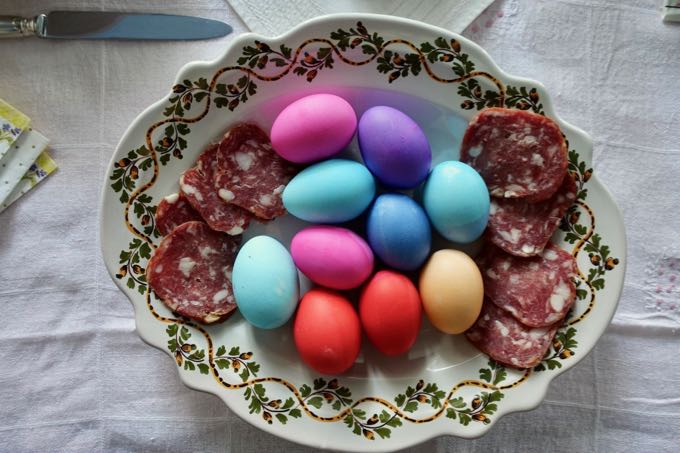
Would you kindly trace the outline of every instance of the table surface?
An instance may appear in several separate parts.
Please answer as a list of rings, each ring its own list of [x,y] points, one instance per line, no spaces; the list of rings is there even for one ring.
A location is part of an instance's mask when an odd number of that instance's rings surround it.
[[[132,307],[107,275],[100,253],[98,223],[99,195],[109,158],[128,124],[147,106],[165,94],[179,68],[190,60],[216,58],[244,25],[224,0],[168,1],[3,0],[3,13],[32,14],[58,8],[79,8],[183,13],[223,20],[234,25],[234,34],[219,40],[189,43],[59,42],[31,39],[0,42],[0,96],[32,117],[34,126],[52,140],[52,154],[61,169],[0,216],[0,305],[4,312],[0,331],[0,450],[23,451],[313,451],[307,448],[272,437],[238,418],[215,396],[189,390],[180,383],[174,362],[164,353],[144,344],[135,332]],[[487,436],[473,441],[445,437],[411,449],[415,451],[671,451],[680,430],[680,362],[677,358],[680,320],[680,126],[680,25],[662,24],[659,11],[661,1],[651,0],[509,0],[496,2],[463,33],[486,48],[502,69],[542,81],[552,95],[558,114],[593,135],[595,172],[609,188],[624,214],[629,245],[625,288],[616,316],[594,350],[577,365],[554,381],[543,404],[536,410],[504,416]]]

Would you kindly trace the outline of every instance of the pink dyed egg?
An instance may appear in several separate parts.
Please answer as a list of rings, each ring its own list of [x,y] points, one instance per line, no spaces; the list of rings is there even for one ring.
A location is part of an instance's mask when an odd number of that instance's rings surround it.
[[[277,117],[273,124],[270,135],[273,148],[282,158],[295,163],[309,163],[328,158],[342,151],[350,142],[355,132],[357,124],[357,117],[351,105],[341,97],[329,94],[314,94],[300,99],[287,106]]]
[[[359,236],[353,232],[344,228],[328,226],[314,226],[303,229],[294,236],[291,243],[291,254],[296,265],[300,270],[304,274],[314,282],[329,288],[344,290],[358,287],[371,275],[374,263],[374,256],[368,244]]]

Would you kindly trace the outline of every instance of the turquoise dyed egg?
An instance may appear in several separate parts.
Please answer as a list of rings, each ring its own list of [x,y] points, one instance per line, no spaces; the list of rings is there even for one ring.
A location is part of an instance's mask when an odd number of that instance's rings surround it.
[[[337,223],[352,220],[361,214],[371,203],[375,195],[375,182],[373,177],[366,167],[355,161],[340,159],[333,159],[313,165],[303,170],[290,181],[283,192],[283,203],[288,212],[305,221],[317,223]]]
[[[488,222],[490,199],[487,187],[480,175],[470,165],[457,161],[447,161],[441,163],[434,168],[427,180],[423,192],[423,203],[427,214],[433,226],[442,236],[451,241],[463,244],[473,242],[481,236]]]
[[[278,327],[286,323],[294,313],[299,299],[299,281],[296,267],[291,256],[285,247],[275,239],[268,236],[258,236],[251,239],[243,245],[236,258],[233,269],[232,282],[235,299],[241,313],[247,321],[258,328],[269,329]]]

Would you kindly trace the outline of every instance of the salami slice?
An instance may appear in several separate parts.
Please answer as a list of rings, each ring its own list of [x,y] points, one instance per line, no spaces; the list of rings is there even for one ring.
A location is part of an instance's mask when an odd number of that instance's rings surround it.
[[[180,190],[192,206],[212,229],[232,235],[239,235],[246,229],[249,224],[252,215],[239,207],[227,203],[220,199],[214,186],[214,178],[217,161],[218,144],[209,146],[201,155],[198,160],[196,166],[184,172],[180,178]]]
[[[156,227],[160,233],[164,236],[168,235],[172,230],[183,223],[190,221],[198,221],[202,220],[200,215],[191,205],[184,195],[175,193],[167,196],[161,200],[157,207],[155,215],[156,223]]]
[[[496,305],[508,312],[524,324],[533,327],[542,327],[551,325],[563,319],[575,301],[576,288],[573,280],[577,275],[577,265],[572,255],[550,242],[540,255],[529,259],[515,257],[495,248],[488,250],[480,262],[484,284],[485,295]]]
[[[529,368],[535,366],[541,361],[549,347],[558,327],[556,324],[548,327],[531,328],[522,324],[506,311],[499,308],[487,299],[485,298],[480,315],[475,324],[466,332],[466,336],[476,347],[496,361],[505,365],[517,368]]]
[[[549,199],[541,202],[531,203],[524,199],[507,199],[491,198],[490,213],[486,235],[490,241],[507,252],[517,256],[534,256],[541,253],[558,226],[563,216],[576,199],[577,189],[576,183],[571,175],[567,174],[557,192]]]
[[[550,198],[557,190],[561,184],[567,169],[567,151],[565,141],[557,124],[552,120],[544,116],[525,111],[499,108],[490,108],[480,112],[469,125],[464,136],[461,151],[461,161],[467,163],[477,170],[485,181],[492,196],[508,198],[517,198],[526,197],[531,201],[541,201]]]
[[[181,224],[163,239],[147,265],[146,274],[148,283],[158,297],[172,310],[183,316],[208,324],[222,321],[229,317],[236,308],[231,282],[231,272],[238,245],[237,239],[211,229],[204,222],[192,221]]]
[[[241,124],[234,127],[226,134],[219,147],[218,156],[218,170],[215,176],[215,185],[221,198],[225,201],[247,210],[262,219],[269,220],[285,214],[282,198],[282,193],[286,185],[296,172],[297,169],[274,152],[267,134],[256,125],[248,124]]]

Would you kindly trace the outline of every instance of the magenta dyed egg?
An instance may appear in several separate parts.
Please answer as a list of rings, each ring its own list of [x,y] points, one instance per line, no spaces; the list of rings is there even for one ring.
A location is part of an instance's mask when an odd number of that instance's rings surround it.
[[[355,132],[357,123],[356,113],[350,104],[339,96],[328,94],[314,94],[300,99],[292,103],[279,113],[273,124],[270,135],[273,148],[282,158],[295,163],[310,163],[331,157],[343,150],[350,142]]]
[[[371,275],[374,264],[374,256],[368,244],[359,236],[353,232],[344,228],[328,226],[314,226],[303,229],[294,236],[291,243],[291,254],[296,265],[302,273],[315,283],[330,288],[344,290],[358,287]]]

